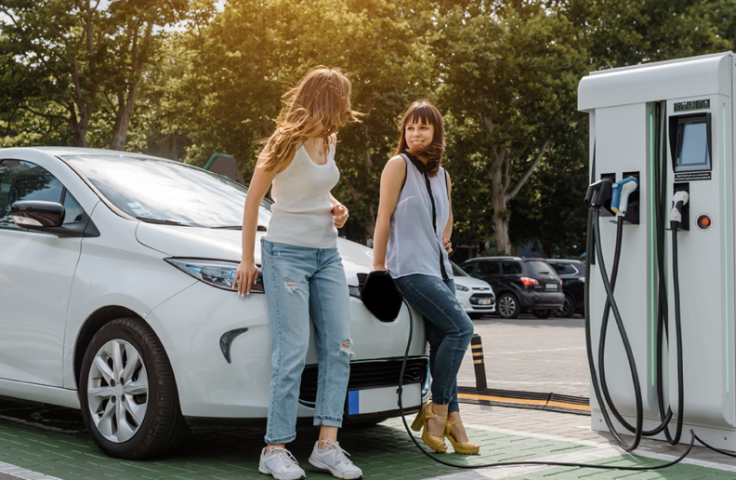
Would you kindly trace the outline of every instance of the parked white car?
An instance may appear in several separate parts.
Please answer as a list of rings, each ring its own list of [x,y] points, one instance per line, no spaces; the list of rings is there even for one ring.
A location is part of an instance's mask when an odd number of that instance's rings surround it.
[[[482,280],[471,277],[458,266],[451,261],[452,266],[456,293],[456,297],[465,311],[471,319],[476,319],[480,318],[485,314],[495,313],[496,309],[495,295],[491,285]]]
[[[188,428],[264,423],[268,406],[271,351],[266,302],[262,287],[241,298],[231,286],[241,255],[241,221],[247,189],[219,175],[189,165],[149,156],[103,150],[47,147],[0,150],[0,370],[0,395],[80,409],[92,438],[107,454],[127,458],[145,458],[172,450]],[[409,332],[409,317],[406,306],[396,321],[382,324],[359,302],[359,273],[363,278],[372,265],[372,249],[339,238],[338,243],[351,293],[351,331],[354,355],[345,413],[346,422],[370,422],[398,415],[396,386]],[[414,335],[405,377],[404,405],[413,412],[430,393],[423,321],[414,324]],[[312,417],[317,385],[317,350],[312,337],[300,393],[299,417]],[[271,213],[268,201],[260,208],[260,231],[264,231]]]

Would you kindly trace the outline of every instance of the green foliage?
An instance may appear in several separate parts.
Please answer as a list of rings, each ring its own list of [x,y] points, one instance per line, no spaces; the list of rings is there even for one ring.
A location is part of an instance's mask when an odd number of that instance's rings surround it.
[[[496,255],[530,242],[548,256],[579,256],[584,249],[586,212],[581,201],[588,183],[588,116],[577,112],[577,84],[588,71],[724,51],[736,40],[736,0],[472,0],[227,0],[219,11],[211,0],[0,0],[4,21],[0,38],[0,138],[3,146],[75,144],[136,150],[203,166],[213,152],[227,152],[237,158],[248,181],[264,138],[271,134],[281,105],[281,95],[310,69],[319,65],[343,68],[353,82],[353,107],[365,114],[361,123],[348,124],[340,132],[336,158],[342,179],[333,193],[350,208],[351,219],[342,233],[363,243],[372,235],[378,203],[380,174],[396,145],[399,116],[412,101],[426,97],[436,103],[446,118],[447,146],[443,164],[453,178],[454,245],[472,247],[472,254]]]

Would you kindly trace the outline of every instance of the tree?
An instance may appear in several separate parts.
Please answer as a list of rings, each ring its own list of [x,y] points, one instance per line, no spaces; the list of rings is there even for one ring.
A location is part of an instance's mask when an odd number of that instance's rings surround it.
[[[395,145],[399,115],[411,102],[431,93],[433,59],[422,23],[429,17],[416,10],[422,5],[384,0],[315,0],[307,4],[281,0],[230,0],[212,21],[184,33],[176,39],[189,53],[185,63],[189,66],[172,80],[179,88],[171,94],[178,100],[167,102],[180,110],[179,119],[192,144],[187,150],[186,162],[202,165],[213,151],[227,152],[240,159],[245,178],[250,179],[260,145],[258,140],[270,135],[281,105],[279,96],[310,69],[319,65],[341,68],[351,78],[353,107],[365,114],[361,123],[347,125],[340,131],[336,159],[341,171],[341,181],[335,193],[351,210],[351,219],[347,233],[353,238],[364,241],[372,235],[378,198],[379,176]],[[411,15],[414,21],[405,21]]]
[[[443,38],[434,45],[441,66],[444,85],[440,92],[444,109],[461,122],[465,132],[465,141],[476,154],[463,153],[463,157],[484,165],[482,181],[488,181],[492,212],[491,222],[497,247],[509,252],[509,202],[516,197],[553,146],[557,136],[574,127],[573,123],[582,116],[575,110],[577,82],[584,75],[587,58],[571,24],[561,13],[548,8],[541,2],[483,2],[451,6],[439,20]]]
[[[58,120],[66,122],[74,132],[73,143],[77,146],[87,146],[87,130],[99,110],[101,97],[114,118],[110,148],[123,150],[134,108],[146,71],[154,60],[157,48],[166,34],[160,27],[170,25],[181,19],[187,8],[186,0],[113,0],[105,4],[97,0],[0,0],[0,10],[6,18],[0,39],[0,62],[5,75],[11,81],[0,86],[1,103],[5,111],[24,111],[51,121]]]

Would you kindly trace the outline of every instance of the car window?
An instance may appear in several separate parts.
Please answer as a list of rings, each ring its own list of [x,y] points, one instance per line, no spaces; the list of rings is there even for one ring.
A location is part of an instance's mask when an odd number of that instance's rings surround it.
[[[555,270],[547,263],[543,261],[534,260],[532,261],[528,261],[525,263],[531,274],[541,274],[545,275],[554,274]]]
[[[559,275],[570,275],[578,273],[577,269],[571,264],[552,264],[552,266]]]
[[[499,262],[490,261],[480,262],[479,269],[479,273],[486,275],[500,275],[501,273],[500,266]]]
[[[242,226],[243,208],[248,189],[220,175],[183,163],[161,159],[103,154],[64,157],[72,166],[80,171],[107,201],[129,216],[154,223],[166,223],[215,228]],[[259,210],[258,225],[267,226],[271,215],[269,202],[264,200]]]
[[[65,211],[65,217],[62,225],[67,225],[79,222],[82,218],[83,211],[77,202],[67,190],[64,200],[63,204]]]
[[[18,201],[36,200],[60,203],[63,189],[62,184],[50,172],[39,166],[29,162],[14,160],[0,161],[0,226],[9,227],[15,227],[11,214],[11,205]]]
[[[469,263],[464,263],[461,267],[462,270],[469,274],[472,274],[475,268],[476,264],[475,262],[471,262]]]
[[[453,262],[451,261],[453,276],[460,277],[466,277],[469,275],[463,271],[460,267]]]
[[[521,264],[517,261],[505,261],[501,263],[502,270],[504,275],[517,274],[522,274],[522,269]]]

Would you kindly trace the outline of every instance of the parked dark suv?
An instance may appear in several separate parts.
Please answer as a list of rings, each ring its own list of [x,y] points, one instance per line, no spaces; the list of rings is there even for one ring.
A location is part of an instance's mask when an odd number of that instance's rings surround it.
[[[585,264],[577,260],[555,259],[547,259],[546,262],[552,266],[563,281],[563,291],[565,298],[563,305],[554,313],[560,317],[567,318],[571,317],[576,313],[584,314],[585,274]]]
[[[565,297],[562,291],[562,281],[553,268],[542,259],[524,259],[516,257],[483,257],[468,260],[461,265],[462,269],[472,276],[486,281],[491,284],[496,295],[496,311],[504,318],[516,318],[523,311],[529,311],[533,313],[539,318],[548,318],[555,308],[562,306]]]

